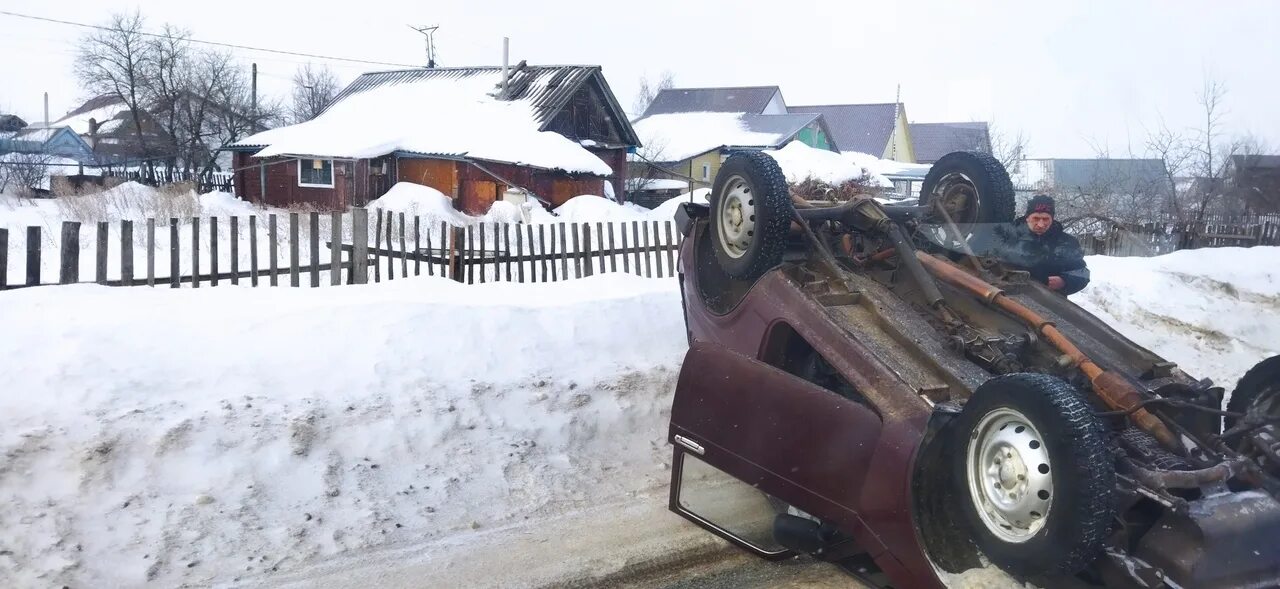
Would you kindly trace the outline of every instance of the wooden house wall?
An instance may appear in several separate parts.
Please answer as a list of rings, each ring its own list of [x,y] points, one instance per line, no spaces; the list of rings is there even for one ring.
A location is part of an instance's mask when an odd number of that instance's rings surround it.
[[[236,190],[251,202],[278,207],[287,207],[295,205],[304,205],[325,210],[342,210],[351,205],[354,190],[357,170],[354,162],[350,160],[334,160],[334,186],[330,188],[304,187],[298,186],[297,167],[297,158],[269,158],[265,160],[251,157],[248,153],[237,153],[235,159],[236,172],[234,181]],[[263,176],[265,175],[265,196],[260,192]]]

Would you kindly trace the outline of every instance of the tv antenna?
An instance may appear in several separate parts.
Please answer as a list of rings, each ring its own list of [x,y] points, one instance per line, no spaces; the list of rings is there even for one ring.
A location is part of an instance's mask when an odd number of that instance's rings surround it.
[[[426,44],[426,50],[428,62],[427,68],[433,68],[436,66],[435,57],[434,34],[439,27],[438,25],[432,26],[415,27],[409,24],[410,28],[424,35]]]

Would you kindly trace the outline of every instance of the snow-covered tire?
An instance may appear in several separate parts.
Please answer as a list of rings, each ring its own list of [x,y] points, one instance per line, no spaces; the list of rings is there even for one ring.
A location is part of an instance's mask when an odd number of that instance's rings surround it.
[[[960,505],[974,541],[991,562],[1015,575],[1072,575],[1097,558],[1114,516],[1115,467],[1103,428],[1085,400],[1071,385],[1051,375],[1020,373],[996,377],[980,385],[964,407],[953,431],[958,460],[953,461],[953,474]]]
[[[716,259],[726,274],[738,280],[753,281],[781,262],[793,213],[787,182],[781,168],[771,156],[760,152],[741,152],[728,157],[717,173],[710,198],[710,230]]]
[[[1253,366],[1237,383],[1227,407],[1228,411],[1239,413],[1253,413],[1272,416],[1280,416],[1280,354],[1266,359]],[[1225,425],[1228,429],[1235,425],[1237,419],[1225,416]]]
[[[960,151],[946,154],[932,165],[921,186],[920,205],[929,205],[940,198],[956,224],[966,233],[971,232],[976,224],[1007,223],[1015,218],[1015,192],[1007,171],[999,161],[989,154],[978,152]],[[942,224],[942,216],[930,214],[924,221],[931,224]]]

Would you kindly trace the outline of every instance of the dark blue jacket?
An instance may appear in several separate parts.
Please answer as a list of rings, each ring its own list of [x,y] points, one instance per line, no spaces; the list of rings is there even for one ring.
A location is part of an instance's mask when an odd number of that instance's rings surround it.
[[[1064,288],[1059,292],[1065,295],[1076,293],[1088,284],[1090,275],[1078,240],[1064,231],[1060,223],[1054,221],[1049,230],[1041,236],[1031,232],[1024,216],[1008,224],[999,224],[976,231],[970,241],[970,245],[976,255],[994,257],[1010,265],[1029,271],[1032,278],[1045,284],[1050,276],[1060,276],[1064,281]]]

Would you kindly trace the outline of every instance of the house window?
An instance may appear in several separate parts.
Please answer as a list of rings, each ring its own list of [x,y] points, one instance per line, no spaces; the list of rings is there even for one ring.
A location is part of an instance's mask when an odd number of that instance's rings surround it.
[[[710,181],[710,172],[711,168],[710,164],[704,163],[702,166],[702,180],[706,181]]]
[[[298,159],[298,185],[304,187],[319,187],[330,188],[334,187],[333,178],[333,160],[325,159]]]

